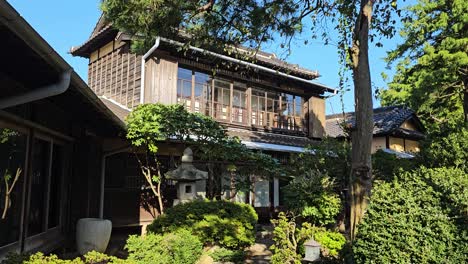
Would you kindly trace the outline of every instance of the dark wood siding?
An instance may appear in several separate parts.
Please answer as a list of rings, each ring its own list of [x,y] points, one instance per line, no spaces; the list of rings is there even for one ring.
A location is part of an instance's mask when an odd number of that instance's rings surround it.
[[[92,90],[99,96],[104,96],[128,108],[132,109],[140,103],[140,94],[141,62],[141,56],[131,53],[130,52],[129,44],[124,44],[120,46],[114,43],[113,50],[104,55],[98,55],[96,59],[90,62],[88,69],[88,83]]]

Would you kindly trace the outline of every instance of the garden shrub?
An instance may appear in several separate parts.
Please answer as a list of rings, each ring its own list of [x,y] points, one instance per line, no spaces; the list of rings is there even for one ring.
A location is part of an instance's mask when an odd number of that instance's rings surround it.
[[[430,135],[428,139],[423,142],[420,155],[421,163],[428,167],[453,167],[461,169],[468,173],[468,129],[463,127],[456,130],[452,130],[445,132]]]
[[[22,254],[14,252],[8,252],[5,257],[0,263],[3,264],[21,264],[25,261],[26,261],[30,258],[30,254],[22,253]]]
[[[336,221],[336,217],[341,211],[342,207],[340,197],[333,191],[334,183],[327,175],[318,171],[310,171],[302,176],[295,177],[288,185],[283,188],[285,203],[288,208],[303,217],[307,221],[320,226],[333,225]]]
[[[353,247],[354,256],[356,263],[468,263],[468,227],[466,219],[467,198],[468,174],[459,169],[449,168],[428,169],[423,167],[411,172],[402,172],[391,182],[376,182],[368,209],[362,223],[359,225],[357,237]]]
[[[334,262],[339,262],[341,259],[340,253],[346,242],[345,238],[341,233],[329,230],[323,227],[314,226],[309,223],[303,223],[300,228],[296,226],[294,217],[288,218],[284,213],[280,213],[278,219],[270,221],[275,225],[273,233],[274,246],[270,246],[274,253],[271,260],[273,264],[287,263],[296,264],[300,264],[305,252],[303,244],[308,240],[312,238],[321,245],[321,253],[322,257],[321,262],[331,263]]]
[[[393,154],[387,153],[382,150],[378,150],[372,155],[372,159],[373,177],[378,180],[391,181],[395,175],[402,171],[407,171],[411,170],[415,167],[417,163],[414,159],[410,159],[400,158]]]
[[[203,250],[203,246],[199,239],[186,230],[179,230],[179,231],[162,235],[150,233],[143,237],[134,235],[130,236],[125,247],[129,253],[128,260],[137,263],[180,264],[191,264],[196,263],[202,254]]]
[[[133,264],[134,262],[129,261],[121,259],[101,253],[94,251],[89,252],[81,258],[69,259],[61,259],[56,255],[53,254],[49,255],[44,255],[41,251],[31,255],[21,254],[11,253],[13,254],[8,254],[6,259],[2,261],[2,264],[18,264],[22,263],[27,264]]]
[[[168,209],[165,213],[156,219],[147,227],[149,232],[162,234],[163,233],[176,231],[182,229],[189,230],[201,240],[205,244],[216,244],[222,247],[233,249],[237,249],[252,245],[255,240],[255,228],[258,218],[253,207],[247,204],[225,201],[210,201],[196,200],[191,202],[180,204]]]
[[[34,264],[132,264],[136,262],[129,261],[112,256],[109,256],[103,253],[93,251],[86,253],[82,258],[68,259],[61,259],[56,255],[52,254],[47,256],[40,252],[36,253],[32,255],[27,259],[22,262],[17,263]],[[5,263],[10,263],[9,261]]]
[[[240,263],[244,263],[244,260],[246,256],[246,253],[242,250],[232,250],[224,248],[219,248],[209,253],[209,256],[211,256],[215,262],[225,262]]]

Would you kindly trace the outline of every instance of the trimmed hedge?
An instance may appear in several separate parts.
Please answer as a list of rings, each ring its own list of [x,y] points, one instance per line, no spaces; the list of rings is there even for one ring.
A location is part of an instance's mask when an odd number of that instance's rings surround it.
[[[459,169],[448,168],[428,169],[423,167],[412,172],[402,172],[390,183],[379,182],[374,189],[368,209],[362,223],[358,228],[357,238],[353,246],[353,250],[356,263],[468,263],[468,223],[467,218],[468,198],[466,189],[468,185],[468,174]]]
[[[216,244],[222,247],[237,249],[252,245],[255,240],[255,228],[258,218],[253,207],[247,204],[225,201],[210,201],[196,200],[191,202],[180,204],[166,210],[165,214],[162,215],[156,219],[147,228],[148,232],[161,234],[167,232],[172,232],[182,229],[189,230],[201,240],[205,244]]]
[[[148,234],[143,237],[134,235],[130,236],[125,247],[129,253],[128,259],[129,263],[139,263],[144,264],[148,263],[171,264],[191,264],[196,263],[202,254],[203,250],[203,246],[199,239],[186,230],[180,230],[173,233],[168,233],[164,235],[152,234]]]

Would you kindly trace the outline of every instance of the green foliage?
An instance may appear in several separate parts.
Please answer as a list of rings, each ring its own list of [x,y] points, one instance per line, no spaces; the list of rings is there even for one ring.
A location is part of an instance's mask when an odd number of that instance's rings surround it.
[[[391,182],[379,182],[375,186],[370,204],[363,222],[359,227],[359,231],[353,247],[354,256],[356,263],[466,263],[468,259],[468,242],[467,215],[468,201],[466,189],[468,185],[468,174],[462,170],[442,168],[436,169],[428,169],[423,167],[412,172],[402,172]]]
[[[340,43],[340,50],[351,46],[353,27],[358,17],[360,4],[350,1],[295,1],[291,0],[277,1],[192,1],[174,0],[170,1],[156,0],[104,0],[100,6],[106,17],[116,27],[122,31],[138,37],[134,44],[134,50],[143,54],[153,43],[155,36],[172,37],[177,36],[181,27],[190,38],[190,44],[197,46],[206,46],[232,55],[235,46],[241,44],[247,45],[255,49],[264,43],[277,42],[283,48],[289,48],[290,40],[299,34],[307,33],[313,39],[321,37],[328,43],[330,28],[324,27],[323,20],[327,20],[331,27],[336,27],[343,36],[345,43]],[[373,26],[370,33],[371,40],[380,36],[392,36],[395,28],[395,19],[392,14],[398,9],[396,0],[385,0],[374,4]]]
[[[272,264],[289,263],[300,264],[305,252],[303,244],[308,240],[312,238],[320,244],[321,246],[322,261],[325,263],[340,259],[340,253],[346,242],[345,237],[340,233],[328,230],[322,227],[313,226],[309,223],[303,223],[300,228],[296,226],[294,217],[288,218],[282,211],[279,215],[277,220],[271,220],[275,227],[273,234],[274,245],[270,248],[274,251],[272,258]]]
[[[340,253],[346,242],[346,239],[342,233],[325,230],[321,230],[316,232],[313,236],[314,240],[316,240],[322,247],[322,251],[326,252],[321,254],[326,255],[334,257],[338,257]]]
[[[245,251],[241,250],[232,250],[224,248],[219,248],[214,250],[214,251],[209,253],[209,256],[211,256],[215,262],[225,262],[240,263],[244,263],[244,262],[246,255]]]
[[[143,237],[134,235],[129,237],[125,248],[127,249],[129,253],[128,260],[136,263],[140,263],[144,264],[149,263],[172,264],[192,264],[196,263],[202,254],[203,246],[199,239],[186,230],[178,230],[178,231],[162,235],[150,233]]]
[[[274,243],[271,247],[274,253],[271,258],[271,263],[276,264],[301,264],[302,256],[298,252],[298,246],[296,224],[294,221],[290,221],[283,212],[280,212],[277,220],[270,220],[274,226],[273,237]]]
[[[255,239],[255,228],[258,218],[253,207],[247,204],[224,201],[204,201],[199,200],[181,204],[179,204],[167,210],[165,214],[155,219],[152,224],[148,226],[148,232],[161,233],[170,232],[182,229],[189,230],[201,240],[205,244],[216,244],[226,248],[237,249],[245,247],[254,243]]]
[[[237,138],[229,137],[222,125],[210,117],[197,113],[190,113],[181,105],[165,105],[159,104],[146,104],[140,105],[130,113],[127,119],[127,137],[134,147],[141,148],[147,151],[147,157],[140,160],[142,171],[151,176],[146,178],[158,184],[161,179],[160,172],[156,166],[158,145],[161,141],[174,140],[181,141],[193,148],[195,156],[207,163],[209,175],[207,185],[207,197],[212,198],[221,193],[221,178],[214,175],[221,175],[226,169],[226,164],[236,168],[237,183],[243,183],[248,181],[248,177],[241,177],[245,171],[259,175],[273,176],[281,173],[278,161],[269,155],[249,149]],[[237,165],[242,162],[242,166]]]
[[[103,264],[107,263],[112,264],[133,264],[134,262],[130,260],[123,260],[118,258],[114,256],[109,256],[103,253],[102,253],[95,251],[91,251],[84,255],[84,263],[89,264]]]
[[[455,128],[463,122],[463,100],[468,101],[467,95],[462,95],[468,91],[466,80],[468,76],[468,30],[466,30],[468,7],[466,0],[419,0],[418,3],[408,8],[403,30],[400,34],[403,38],[403,42],[394,50],[389,53],[387,59],[390,63],[398,61],[396,74],[386,90],[380,92],[379,96],[383,105],[406,104],[416,111],[429,132],[440,132],[441,127]]]
[[[22,263],[29,264],[84,264],[84,262],[79,258],[78,258],[71,260],[65,260],[59,259],[57,255],[53,255],[45,256],[43,253],[39,252],[38,253],[31,255],[29,259]]]
[[[341,201],[338,195],[333,192],[334,184],[330,177],[318,171],[310,171],[302,176],[295,177],[288,185],[283,188],[285,203],[288,208],[299,214],[307,220],[314,224],[323,226],[332,225],[336,222],[336,218],[342,208]]]
[[[456,130],[449,131],[447,135],[441,134],[433,134],[425,141],[421,148],[420,159],[421,157],[421,163],[427,166],[438,167],[452,167],[459,168],[468,172],[468,128],[460,128]]]
[[[329,176],[336,183],[335,190],[338,194],[342,189],[347,187],[347,178],[349,174],[351,161],[350,146],[349,142],[330,138],[326,138],[316,144],[307,148],[307,151],[297,155],[292,155],[289,168],[288,174],[294,177],[302,176],[312,171],[318,171]]]
[[[30,254],[24,254],[26,253],[21,254],[14,252],[8,252],[5,257],[0,263],[3,264],[22,264],[22,263],[30,258]]]
[[[153,153],[157,153],[157,146],[158,142],[170,139],[192,142],[197,138],[197,142],[210,142],[215,143],[226,138],[225,132],[221,125],[209,117],[198,114],[189,113],[182,105],[165,105],[158,103],[156,104],[142,104],[132,111],[127,118],[128,127],[127,128],[127,137],[135,147],[143,146]]]
[[[94,251],[91,251],[84,255],[83,258],[79,258],[71,259],[67,260],[61,259],[56,255],[53,254],[49,255],[44,255],[41,251],[31,255],[25,254],[9,253],[5,259],[0,263],[5,264],[22,264],[20,263],[29,264],[107,264],[131,264],[136,263],[132,261],[120,259],[116,257],[112,256],[108,256],[105,254]]]
[[[407,159],[399,158],[393,154],[387,153],[381,150],[379,150],[372,155],[372,161],[373,175],[375,179],[379,180],[390,181],[394,178],[395,174],[399,173],[401,171],[408,171],[417,166],[417,161],[411,159]]]

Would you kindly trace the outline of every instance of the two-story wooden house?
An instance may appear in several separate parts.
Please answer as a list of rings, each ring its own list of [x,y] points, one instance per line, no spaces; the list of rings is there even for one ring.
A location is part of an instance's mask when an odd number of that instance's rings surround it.
[[[88,40],[81,45],[70,50],[73,55],[89,59],[88,84],[107,106],[123,119],[135,106],[145,103],[183,104],[188,111],[207,114],[226,126],[228,133],[233,136],[238,136],[247,147],[268,152],[285,161],[289,153],[303,151],[305,146],[321,139],[325,133],[325,109],[324,94],[333,92],[336,90],[311,81],[319,77],[318,72],[302,68],[279,59],[273,53],[257,52],[252,62],[193,47],[181,53],[182,42],[158,37],[155,44],[144,56],[132,53],[130,47],[132,38],[124,32],[120,32],[101,17]],[[112,204],[127,204],[139,192],[134,178],[138,174],[129,167],[136,165],[115,161],[120,169],[116,169],[113,175],[106,175],[106,200],[105,217],[111,218],[115,225],[127,225],[136,222],[120,210],[122,207],[112,209]],[[273,181],[262,181],[255,185],[255,201],[250,200],[255,207],[269,208],[280,204],[280,183],[277,179]],[[175,146],[160,147],[161,153],[181,154],[183,150]],[[150,220],[151,216],[141,212],[139,223]],[[127,171],[127,175],[117,175],[118,172]],[[238,49],[238,52],[250,52],[246,49]],[[121,154],[120,160],[126,160],[125,154]],[[116,158],[109,157],[109,162]],[[117,202],[126,198],[127,201]]]

